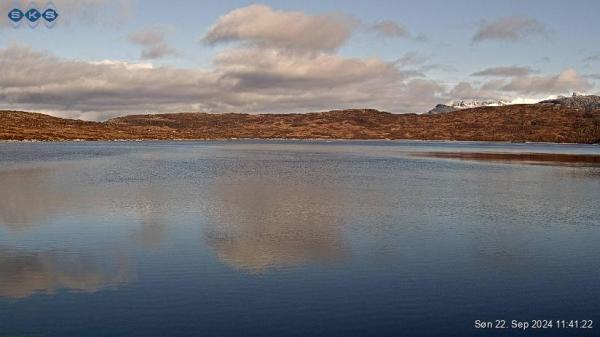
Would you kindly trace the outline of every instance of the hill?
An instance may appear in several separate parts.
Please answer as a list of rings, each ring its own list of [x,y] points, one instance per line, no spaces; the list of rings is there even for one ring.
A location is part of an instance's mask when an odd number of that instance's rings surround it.
[[[133,115],[111,119],[105,122],[91,122],[58,118],[36,113],[0,111],[0,140],[108,140],[131,139],[159,140],[180,139],[278,138],[303,139],[388,139],[445,140],[538,142],[600,143],[600,110],[581,109],[564,104],[541,104],[479,107],[440,114],[395,114],[369,109],[340,110],[301,114],[232,114],[182,113],[165,114]]]
[[[546,104],[552,104],[559,105],[586,111],[592,111],[600,109],[600,96],[592,95],[579,95],[575,93],[570,97],[560,97],[556,99],[544,100],[539,103]]]

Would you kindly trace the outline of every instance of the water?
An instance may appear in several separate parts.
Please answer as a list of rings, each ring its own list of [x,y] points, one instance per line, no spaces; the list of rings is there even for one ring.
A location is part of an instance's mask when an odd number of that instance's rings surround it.
[[[0,336],[491,336],[593,336],[600,328],[600,166],[593,162],[565,160],[534,162],[530,159],[459,157],[457,153],[498,153],[600,154],[599,146],[470,143],[237,141],[233,142],[44,143],[0,143]],[[531,331],[474,329],[474,320],[593,319],[596,329]]]

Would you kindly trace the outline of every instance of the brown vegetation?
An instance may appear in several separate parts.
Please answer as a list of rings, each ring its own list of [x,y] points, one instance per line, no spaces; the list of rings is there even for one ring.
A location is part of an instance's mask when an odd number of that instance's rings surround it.
[[[41,114],[0,110],[0,140],[74,140],[156,139],[160,140],[181,139],[279,138],[312,139],[396,139],[541,142],[600,143],[600,110],[588,111],[552,104],[533,104],[475,108],[433,115],[395,114],[367,109],[360,109],[301,114],[226,114],[184,113],[124,116],[103,122],[91,122],[57,118]]]

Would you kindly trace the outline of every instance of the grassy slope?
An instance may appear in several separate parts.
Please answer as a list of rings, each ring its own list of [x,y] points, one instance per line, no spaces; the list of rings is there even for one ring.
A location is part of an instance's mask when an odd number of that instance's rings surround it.
[[[393,114],[371,110],[348,110],[303,114],[265,114],[261,115],[186,113],[147,115],[134,115],[116,118],[105,122],[89,122],[58,118],[35,113],[0,111],[0,139],[22,140],[26,139],[47,140],[64,140],[75,139],[98,140],[125,139],[206,139],[251,138],[398,139],[459,140],[486,141],[518,141],[586,143],[600,143],[600,110],[589,112],[548,104],[534,104],[476,108],[435,115]]]

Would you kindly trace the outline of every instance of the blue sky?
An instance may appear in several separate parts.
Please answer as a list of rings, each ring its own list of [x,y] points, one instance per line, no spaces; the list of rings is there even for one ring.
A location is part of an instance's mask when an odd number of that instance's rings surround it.
[[[208,93],[203,91],[195,100],[192,93],[178,104],[174,98],[155,110],[162,112],[177,108],[217,111],[220,107],[229,111],[252,112],[282,112],[368,105],[395,112],[416,112],[437,101],[462,98],[535,99],[576,91],[597,93],[600,75],[600,25],[597,21],[600,5],[598,1],[417,1],[264,1],[259,3],[263,19],[255,22],[257,16],[246,15],[257,8],[256,3],[247,1],[168,1],[88,0],[76,1],[56,0],[55,4],[61,16],[54,29],[21,27],[0,26],[0,47],[8,57],[15,48],[42,56],[39,62],[86,62],[92,65],[102,61],[152,65],[155,69],[164,68],[195,72],[206,72],[220,79],[244,81],[243,91],[238,82],[223,90],[228,92],[221,99],[205,104]],[[231,35],[231,26],[221,28],[230,31],[211,45],[202,41],[222,17],[237,10],[244,20],[226,23],[251,31],[268,21],[295,20],[289,13],[297,13],[307,20],[332,20],[341,27],[336,32],[349,32],[347,37],[331,48],[298,51],[293,40],[318,42],[322,33],[308,25],[293,35],[265,30],[259,35],[237,31]],[[126,111],[138,112],[132,103],[107,109],[99,106],[97,92],[89,105],[44,98],[42,93],[11,86],[7,77],[4,88],[12,87],[9,93],[0,94],[0,105],[4,108],[26,108],[85,118],[102,118]],[[379,93],[360,91],[349,83],[334,81],[323,83],[309,73],[298,74],[304,65],[315,64],[316,53],[322,54],[322,64],[337,67],[335,62],[349,66],[348,59],[367,63],[374,59],[382,64],[368,63],[365,73],[339,75],[355,82],[361,80],[360,74],[378,83],[372,87]],[[227,58],[241,50],[268,51],[277,54],[269,66],[253,64],[261,55],[250,53],[248,62],[236,55],[235,64],[215,64],[216,60]],[[498,67],[521,67],[529,70],[519,76],[471,76],[475,72]],[[347,97],[327,104],[327,97],[315,92],[319,85],[332,91],[355,92],[355,98]],[[281,74],[271,91],[264,89],[267,74],[270,79]],[[250,76],[261,80],[256,91],[248,83]],[[13,1],[7,0],[2,5],[3,12],[14,6]],[[315,84],[313,88],[298,87],[298,81]],[[238,73],[244,71],[244,79],[234,78],[231,72]],[[347,26],[336,20],[338,16],[351,23]],[[12,61],[4,66],[27,66]],[[386,23],[380,31],[373,27],[382,22]],[[478,32],[483,33],[481,40],[473,40]],[[28,94],[14,95],[15,90],[23,90]],[[273,25],[274,30],[285,30],[284,26]],[[411,102],[410,95],[418,96],[418,102]],[[83,95],[91,91],[77,86]],[[413,77],[406,75],[408,71],[421,74]],[[290,40],[282,47],[281,38]],[[395,69],[381,70],[390,64]],[[87,67],[84,73],[96,73]],[[284,67],[290,74],[279,73]],[[306,96],[306,103],[296,98]],[[422,90],[434,91],[426,96]],[[204,83],[205,77],[193,83]],[[282,92],[289,84],[290,92]],[[398,98],[391,98],[398,89]]]

